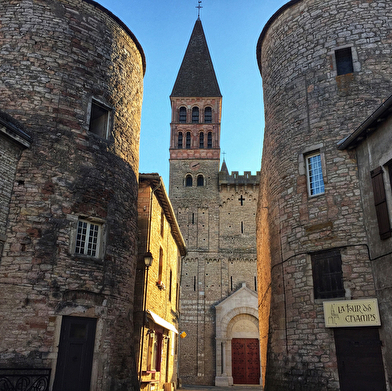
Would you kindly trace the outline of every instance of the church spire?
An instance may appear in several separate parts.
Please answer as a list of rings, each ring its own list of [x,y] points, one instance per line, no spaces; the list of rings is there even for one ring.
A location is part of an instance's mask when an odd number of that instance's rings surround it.
[[[198,17],[196,22],[183,60],[175,83],[171,95],[173,97],[221,97],[220,91],[207,44],[201,21]]]

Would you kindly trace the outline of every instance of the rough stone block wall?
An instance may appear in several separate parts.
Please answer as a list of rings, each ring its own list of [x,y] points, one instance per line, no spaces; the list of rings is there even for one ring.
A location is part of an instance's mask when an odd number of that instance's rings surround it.
[[[54,377],[62,315],[84,316],[98,318],[92,381],[92,390],[116,390],[135,387],[136,375],[133,346],[123,342],[132,340],[133,330],[132,316],[137,244],[137,182],[140,117],[143,86],[144,60],[142,49],[132,34],[124,25],[96,3],[82,0],[50,1],[30,0],[10,1],[0,3],[0,90],[0,107],[21,123],[33,138],[32,147],[24,151],[17,166],[10,204],[6,240],[0,263],[0,309],[2,337],[0,344],[0,366],[51,367]],[[95,219],[105,224],[105,250],[100,260],[74,255],[75,220],[80,216]],[[112,109],[113,127],[109,139],[102,139],[88,131],[92,97]]]
[[[322,390],[339,389],[333,333],[323,327],[322,304],[313,299],[310,257],[311,252],[335,248],[341,251],[346,298],[355,298],[375,296],[371,265],[366,249],[367,238],[363,223],[363,213],[359,188],[356,155],[352,152],[337,151],[337,143],[357,128],[391,92],[390,21],[392,5],[383,1],[295,1],[275,16],[262,35],[259,44],[259,60],[263,81],[266,123],[261,176],[262,180],[258,214],[258,251],[261,256],[258,273],[261,286],[260,318],[264,320],[261,329],[265,338],[268,327],[266,314],[270,312],[267,379],[267,390],[285,390],[289,389],[314,390],[315,384]],[[325,193],[316,197],[308,197],[305,164],[306,154],[318,150],[322,157]],[[337,77],[335,51],[343,47],[352,47],[354,72]],[[260,247],[269,244],[269,252]],[[272,300],[269,311],[269,294]]]
[[[215,306],[239,288],[245,283],[249,289],[256,290],[256,229],[255,218],[257,202],[258,185],[240,186],[223,186],[220,192],[217,182],[206,189],[183,188],[181,196],[179,188],[173,191],[172,201],[174,205],[190,197],[187,208],[178,207],[177,211],[178,221],[189,250],[182,267],[181,299],[181,329],[187,333],[187,337],[180,341],[180,373],[183,384],[214,384],[216,373],[215,363],[216,359],[216,327]],[[196,238],[201,238],[209,221],[208,240],[207,248]],[[177,162],[171,162],[171,179],[176,172]],[[194,224],[192,224],[192,210],[196,210]],[[205,204],[204,208],[194,208],[194,205]],[[218,172],[211,168],[211,177],[215,172],[215,178]],[[205,166],[206,162],[201,161],[201,171]],[[243,233],[241,233],[241,222],[243,222]],[[217,201],[213,202],[215,196],[219,197]],[[238,198],[243,198],[242,205]],[[201,196],[203,190],[206,196]]]

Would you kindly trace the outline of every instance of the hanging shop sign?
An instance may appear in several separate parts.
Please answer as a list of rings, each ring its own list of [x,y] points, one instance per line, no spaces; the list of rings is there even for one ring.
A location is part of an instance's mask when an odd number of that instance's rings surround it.
[[[363,299],[359,300],[323,301],[324,311],[325,327],[353,327],[376,326],[380,326],[381,324],[377,299]]]

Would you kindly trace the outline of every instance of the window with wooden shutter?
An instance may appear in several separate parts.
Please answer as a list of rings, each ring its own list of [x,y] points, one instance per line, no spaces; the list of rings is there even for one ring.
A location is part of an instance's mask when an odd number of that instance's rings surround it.
[[[343,280],[341,255],[338,250],[330,250],[311,254],[312,269],[314,289],[314,298],[319,299],[336,298],[345,296],[345,292]]]
[[[391,233],[389,216],[386,197],[384,181],[383,176],[383,170],[381,166],[371,171],[372,184],[373,186],[374,200],[378,223],[380,238],[384,240],[391,237]]]

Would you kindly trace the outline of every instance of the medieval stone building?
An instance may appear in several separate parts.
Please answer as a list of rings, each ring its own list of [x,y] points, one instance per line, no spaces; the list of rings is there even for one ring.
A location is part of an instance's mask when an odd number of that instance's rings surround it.
[[[1,152],[0,163],[0,363],[1,375],[15,375],[21,367],[32,383],[39,382],[41,390],[49,381],[51,390],[118,390],[138,388],[133,340],[133,300],[136,268],[137,234],[138,156],[142,96],[145,65],[143,50],[133,34],[118,18],[92,0],[11,0],[0,2],[0,148]],[[10,389],[16,389],[14,376],[1,380]]]
[[[390,337],[391,333],[389,279],[382,275],[389,272],[387,253],[391,252],[389,215],[385,216],[385,205],[378,206],[377,216],[373,198],[380,194],[371,184],[372,178],[378,184],[388,171],[390,152],[382,143],[390,143],[390,128],[385,125],[376,133],[380,138],[360,144],[361,140],[373,131],[385,117],[379,105],[390,96],[392,88],[391,26],[392,2],[376,1],[291,0],[276,12],[264,27],[257,44],[257,58],[263,80],[265,111],[265,133],[257,223],[260,328],[263,372],[266,376],[266,390],[385,390],[390,387],[392,370]],[[378,232],[377,218],[388,224]],[[349,141],[341,143],[350,134]]]
[[[243,176],[236,172],[229,174],[225,161],[220,168],[220,128],[222,99],[200,19],[197,19],[170,98],[172,110],[170,148],[170,197],[188,252],[182,263],[180,331],[188,335],[180,341],[180,376],[183,383],[209,385],[260,384],[260,371],[258,341],[258,325],[256,267],[256,232],[255,217],[258,194],[259,176],[246,171]],[[248,367],[241,362],[244,355],[249,356]]]

